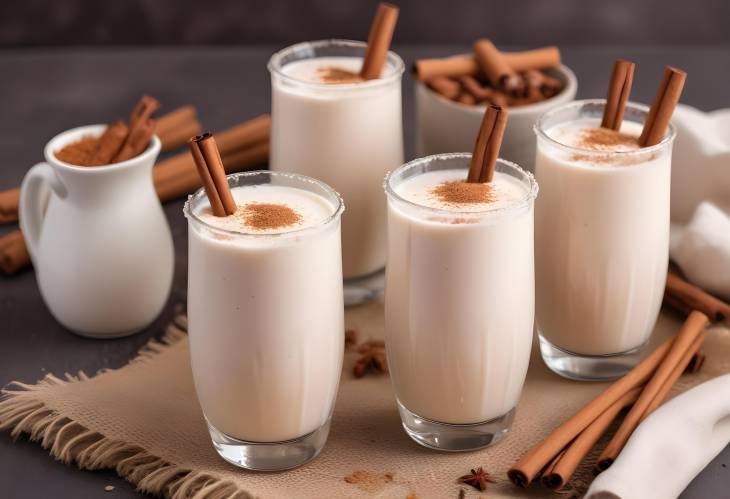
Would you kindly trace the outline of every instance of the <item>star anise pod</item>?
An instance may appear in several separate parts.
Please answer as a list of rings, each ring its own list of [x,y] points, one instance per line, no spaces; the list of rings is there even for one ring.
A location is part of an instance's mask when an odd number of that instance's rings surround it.
[[[353,375],[357,378],[361,378],[369,372],[380,373],[388,373],[387,361],[385,352],[384,341],[372,340],[362,344],[358,349],[361,356],[355,364],[353,368]]]
[[[457,481],[473,487],[480,491],[484,491],[487,487],[487,483],[497,483],[481,466],[477,469],[472,469],[470,474],[460,477]]]

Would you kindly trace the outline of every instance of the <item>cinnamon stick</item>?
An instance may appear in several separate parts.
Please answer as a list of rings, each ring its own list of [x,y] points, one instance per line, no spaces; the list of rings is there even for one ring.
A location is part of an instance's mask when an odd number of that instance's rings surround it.
[[[522,487],[527,487],[541,470],[567,445],[620,398],[633,389],[646,383],[673,345],[674,337],[666,341],[624,376],[612,384],[596,398],[581,409],[564,423],[557,428],[542,442],[527,452],[508,472],[508,476],[513,483]]]
[[[702,331],[686,351],[661,387],[641,416],[641,422],[663,403],[671,389],[684,372],[688,370],[691,363],[697,358],[697,354],[704,341],[706,336],[706,332]]]
[[[684,71],[668,66],[666,66],[658,89],[646,118],[642,132],[639,139],[639,144],[643,147],[651,146],[659,143],[663,139],[675,108],[679,101],[687,75]]]
[[[602,120],[601,127],[611,129],[616,131],[620,130],[624,115],[626,105],[630,95],[635,67],[635,63],[621,59],[615,61],[609,85],[607,99]]]
[[[108,126],[99,139],[96,150],[91,158],[91,163],[97,165],[105,165],[111,163],[112,159],[119,153],[127,137],[129,130],[127,124],[121,121],[116,121]]]
[[[370,29],[366,50],[360,74],[361,78],[368,80],[379,78],[386,60],[388,51],[390,47],[399,11],[398,7],[392,4],[381,2],[378,7]]]
[[[475,99],[478,102],[489,100],[494,96],[495,91],[493,89],[484,86],[472,76],[466,75],[459,78],[459,81],[464,90],[470,93]]]
[[[214,216],[223,217],[234,214],[237,208],[236,204],[229,187],[219,150],[214,137],[211,133],[207,132],[202,135],[193,137],[190,142],[191,152],[210,202]]]
[[[467,178],[467,182],[477,183],[483,183],[492,181],[498,155],[506,126],[508,112],[500,106],[490,105],[485,112],[476,141]]]
[[[690,313],[676,337],[671,348],[643,390],[637,401],[624,419],[621,425],[607,446],[600,455],[598,461],[598,467],[603,470],[607,469],[613,462],[623,448],[628,439],[642,419],[644,414],[668,378],[709,322],[707,316],[701,312],[695,310]]]
[[[195,107],[191,105],[185,105],[177,108],[170,112],[158,117],[157,122],[157,133],[164,145],[163,137],[180,127],[185,126],[190,123],[197,121],[197,111]]]
[[[430,88],[435,92],[450,100],[456,99],[461,92],[461,87],[458,82],[444,77],[437,77],[428,81],[426,84]]]
[[[545,486],[554,490],[562,489],[568,482],[579,465],[609,427],[621,411],[635,402],[639,396],[642,388],[638,387],[629,391],[612,404],[570,443],[542,475],[542,481]]]
[[[202,130],[202,125],[196,118],[182,123],[178,126],[167,131],[163,132],[159,130],[159,119],[157,122],[156,133],[161,143],[161,149],[163,151],[176,149],[186,144],[190,137],[195,136],[200,134]]]
[[[129,133],[125,142],[113,160],[115,163],[128,160],[137,156],[146,150],[149,145],[155,130],[155,121],[151,119],[147,119],[138,123],[135,128],[130,129]]]
[[[130,131],[130,133],[138,126],[144,123],[151,118],[152,114],[159,109],[160,105],[159,101],[152,97],[147,95],[142,96],[133,109],[128,123]]]
[[[523,90],[523,84],[521,78],[517,74],[507,63],[502,55],[492,42],[487,39],[481,39],[474,43],[473,47],[475,58],[480,68],[495,88],[502,89],[513,95],[520,94]]]
[[[479,66],[473,55],[458,55],[446,58],[417,60],[413,67],[413,71],[417,78],[423,81],[439,76],[451,77],[470,76],[477,76],[480,72]],[[559,49],[554,46],[519,52],[502,52],[502,58],[513,71],[520,72],[532,69],[543,69],[559,66],[561,59]]]
[[[18,186],[17,188],[13,188],[0,192],[0,224],[14,222],[18,220],[18,209],[20,193],[20,189]]]
[[[708,293],[697,286],[688,282],[674,272],[669,271],[667,275],[665,294],[665,302],[669,296],[676,303],[678,307],[681,306],[685,309],[695,309],[700,311],[716,322],[720,322],[730,318],[730,305]]]
[[[30,257],[25,244],[21,230],[16,230],[0,237],[0,270],[6,274],[10,274],[14,273],[18,270],[25,267],[30,264]]]

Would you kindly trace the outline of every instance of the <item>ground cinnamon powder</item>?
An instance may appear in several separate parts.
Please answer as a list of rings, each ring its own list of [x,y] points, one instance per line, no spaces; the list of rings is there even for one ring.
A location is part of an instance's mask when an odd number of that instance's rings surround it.
[[[576,145],[579,147],[592,150],[609,150],[613,151],[622,150],[633,150],[639,148],[638,137],[626,134],[611,129],[599,127],[601,128],[586,128],[580,131],[580,139]]]
[[[453,181],[451,182],[445,182],[438,185],[432,189],[432,194],[440,201],[446,204],[454,205],[465,204],[476,204],[489,203],[495,201],[496,197],[493,189],[491,183],[477,183],[461,181]]]
[[[90,136],[86,136],[76,141],[68,144],[59,150],[54,152],[56,158],[63,162],[78,166],[99,166],[91,160],[98,146],[99,141],[97,137]]]
[[[364,81],[362,77],[358,74],[350,71],[334,67],[326,67],[324,68],[319,68],[317,72],[321,82],[329,84],[359,83]]]
[[[276,229],[294,225],[300,222],[302,218],[300,214],[290,207],[284,204],[264,203],[249,203],[239,208],[237,214],[242,218],[245,225],[258,230]]]

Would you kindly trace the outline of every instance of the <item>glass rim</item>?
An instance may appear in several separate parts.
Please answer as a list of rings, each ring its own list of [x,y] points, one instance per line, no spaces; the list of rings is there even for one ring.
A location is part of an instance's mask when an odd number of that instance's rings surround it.
[[[408,162],[394,170],[388,172],[384,179],[383,186],[388,199],[394,199],[408,206],[417,208],[435,214],[444,216],[469,217],[482,216],[497,213],[505,213],[522,209],[535,199],[538,195],[539,187],[532,173],[522,168],[517,164],[502,158],[497,158],[497,163],[513,169],[522,174],[529,184],[529,189],[525,190],[524,196],[508,205],[496,206],[476,211],[451,210],[424,205],[407,199],[398,194],[392,184],[393,176],[406,170],[415,168],[423,164],[441,160],[458,159],[471,160],[472,153],[465,152],[461,153],[442,153],[418,158]]]
[[[339,219],[345,208],[341,195],[326,183],[311,177],[299,174],[286,172],[277,172],[269,170],[254,170],[252,171],[239,172],[226,175],[227,180],[263,175],[269,177],[283,177],[315,185],[336,200],[333,212],[326,218],[310,226],[273,233],[247,232],[242,230],[227,229],[208,223],[197,215],[192,205],[207,196],[204,187],[197,189],[194,193],[189,195],[183,207],[183,214],[188,220],[199,224],[209,230],[230,236],[259,239],[267,239],[293,235],[297,236],[311,232],[317,232]],[[257,185],[267,185],[265,184],[253,184]]]
[[[331,84],[302,79],[284,73],[283,69],[285,65],[281,62],[286,55],[307,47],[316,48],[328,46],[338,46],[354,48],[366,48],[368,43],[360,41],[334,38],[302,42],[288,46],[274,53],[270,58],[267,64],[267,68],[271,74],[275,74],[283,80],[314,89],[327,89],[333,91],[338,91],[355,89],[374,88],[385,86],[401,79],[405,69],[405,63],[399,55],[390,49],[386,56],[386,64],[391,63],[394,69],[392,73],[379,78],[362,82]]]
[[[556,114],[572,107],[579,108],[585,105],[605,105],[607,101],[602,99],[590,99],[576,100],[556,107],[542,114],[538,119],[533,126],[533,131],[537,137],[547,140],[551,145],[568,152],[589,156],[606,156],[607,154],[614,155],[625,158],[642,155],[659,151],[672,143],[676,136],[676,129],[672,123],[669,123],[667,132],[660,142],[652,146],[639,148],[634,150],[620,151],[611,151],[587,149],[574,146],[567,145],[549,136],[545,128],[545,122]],[[628,101],[625,107],[648,114],[650,108],[644,104]]]

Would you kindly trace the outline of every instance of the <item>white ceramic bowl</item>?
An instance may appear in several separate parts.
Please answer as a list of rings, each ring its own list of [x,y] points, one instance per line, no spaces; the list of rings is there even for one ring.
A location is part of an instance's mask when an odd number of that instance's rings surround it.
[[[416,151],[418,157],[442,153],[457,152],[471,152],[485,111],[485,106],[469,106],[449,100],[430,90],[423,82],[415,80],[416,104]],[[510,108],[507,127],[499,157],[516,163],[527,170],[533,171],[536,143],[532,128],[538,117],[552,108],[574,100],[578,85],[576,75],[566,65],[561,65],[545,72],[550,75],[564,82],[563,91],[555,96],[534,104]]]

